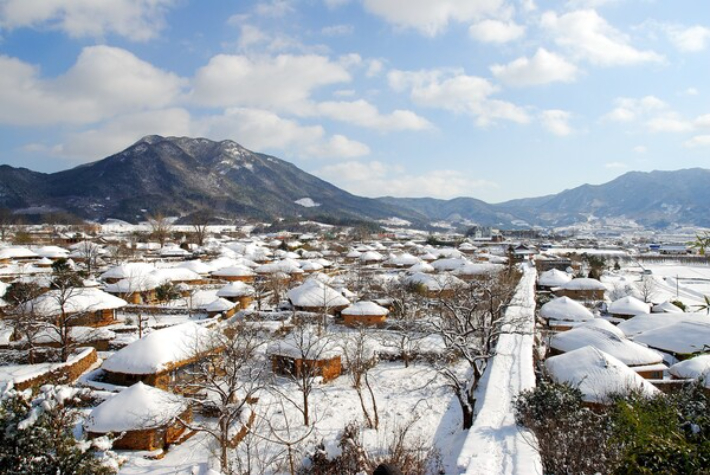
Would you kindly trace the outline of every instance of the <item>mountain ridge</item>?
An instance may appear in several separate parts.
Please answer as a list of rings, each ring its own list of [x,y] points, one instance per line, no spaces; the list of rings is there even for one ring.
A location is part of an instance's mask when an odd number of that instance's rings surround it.
[[[358,220],[379,220],[395,217],[425,226],[437,221],[453,221],[502,227],[563,226],[586,221],[592,217],[632,219],[644,226],[659,227],[673,223],[710,226],[710,217],[706,211],[710,196],[710,170],[695,168],[672,171],[628,172],[606,183],[595,185],[586,184],[557,193],[538,197],[516,199],[493,204],[468,196],[446,200],[433,198],[361,197],[343,190],[276,157],[251,151],[231,140],[216,141],[200,138],[147,135],[123,150],[106,158],[53,173],[45,173],[0,164],[0,205],[16,210],[29,209],[64,210],[93,221],[114,218],[135,222],[155,213],[184,216],[207,207],[217,214],[267,220],[295,217],[308,218],[324,216]]]

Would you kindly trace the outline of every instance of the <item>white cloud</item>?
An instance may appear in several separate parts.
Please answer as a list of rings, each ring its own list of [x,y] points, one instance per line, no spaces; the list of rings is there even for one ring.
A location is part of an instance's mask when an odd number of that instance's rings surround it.
[[[450,22],[466,22],[475,20],[486,16],[495,14],[505,4],[504,0],[414,0],[364,0],[365,8],[370,12],[382,18],[389,23],[400,28],[412,28],[427,36],[433,37],[444,31]]]
[[[306,156],[317,158],[354,158],[369,155],[370,150],[368,146],[360,142],[349,139],[345,136],[336,134],[326,141],[313,144],[307,147],[304,152]]]
[[[453,198],[459,196],[469,196],[474,190],[496,188],[497,184],[488,180],[475,179],[457,170],[440,169],[420,174],[414,174],[406,173],[405,168],[401,166],[387,164],[377,161],[364,162],[360,161],[349,161],[326,166],[314,172],[319,176],[336,184],[354,193],[367,196],[382,196],[387,195],[405,197],[422,197]]]
[[[383,131],[406,130],[423,130],[432,128],[431,123],[424,118],[408,110],[396,110],[390,114],[380,114],[376,107],[363,99],[350,102],[337,102],[333,101],[317,103],[315,110],[318,115],[364,127],[376,129]]]
[[[569,112],[562,110],[545,110],[540,115],[540,119],[544,128],[553,134],[559,136],[566,136],[571,134],[573,130],[569,123],[571,116]]]
[[[689,140],[684,143],[684,146],[688,148],[705,147],[710,146],[710,135],[699,135],[693,137]]]
[[[634,152],[638,154],[642,154],[646,153],[648,149],[646,148],[648,147],[644,146],[638,145],[640,146],[635,146],[633,149]]]
[[[686,120],[675,113],[671,112],[651,119],[646,122],[646,127],[652,132],[662,132],[679,133],[692,131],[694,127],[692,122]]]
[[[549,52],[543,48],[539,48],[532,58],[521,57],[505,65],[493,65],[490,69],[496,77],[508,85],[520,87],[547,84],[553,82],[573,82],[579,73],[577,67],[557,54]]]
[[[700,116],[695,119],[695,125],[700,128],[706,128],[710,129],[710,114],[707,114]]]
[[[605,164],[605,168],[612,169],[624,169],[629,167],[625,164],[626,163],[621,162],[609,162]]]
[[[408,91],[413,101],[419,105],[462,113],[474,116],[479,126],[486,126],[500,119],[521,123],[528,123],[530,118],[527,112],[522,108],[509,102],[493,99],[490,96],[498,92],[499,88],[483,78],[465,75],[462,71],[450,70],[451,71],[438,70],[406,71],[393,70],[388,75],[388,81],[392,89],[399,92]]]
[[[291,0],[273,0],[265,2],[258,2],[254,10],[257,15],[269,17],[282,17],[295,11],[295,8]]]
[[[704,50],[710,42],[710,28],[698,25],[689,27],[674,25],[666,25],[662,27],[669,39],[677,49],[683,52],[698,52]]]
[[[522,12],[529,13],[534,11],[537,10],[537,7],[534,0],[520,0]]]
[[[322,28],[321,33],[326,36],[343,36],[352,34],[354,31],[353,25],[345,24],[340,24],[336,25],[333,25]]]
[[[551,11],[543,14],[540,25],[552,35],[556,44],[567,49],[578,59],[584,59],[595,65],[604,66],[612,66],[631,65],[652,62],[661,62],[664,58],[654,51],[637,49],[629,44],[630,40],[628,36],[612,26],[594,10],[579,10],[560,15]]]
[[[176,0],[3,0],[0,4],[0,28],[10,30],[23,27],[48,29],[61,31],[72,37],[103,37],[109,34],[115,34],[136,41],[145,41],[154,38],[165,25],[164,17],[167,10],[176,3]]]
[[[690,87],[683,91],[684,96],[685,95],[691,96],[695,96],[699,94],[699,92],[696,88],[692,87]]]
[[[321,125],[304,126],[293,120],[283,118],[269,111],[247,108],[228,108],[223,114],[210,116],[198,120],[193,126],[193,134],[217,138],[227,138],[235,140],[250,149],[258,151],[269,150],[282,150],[288,155],[294,155],[306,158],[350,158],[363,156],[369,153],[368,145],[337,135],[328,138]]]
[[[469,35],[476,40],[487,43],[506,43],[521,38],[525,33],[525,27],[512,22],[504,22],[496,20],[487,19],[472,25],[469,29]]]
[[[654,96],[649,95],[639,99],[624,97],[618,98],[614,101],[616,106],[613,110],[604,116],[604,119],[619,122],[630,122],[644,116],[666,110],[668,106],[665,102]]]
[[[220,54],[211,58],[207,65],[198,70],[194,79],[192,95],[194,102],[207,106],[222,107],[236,106],[243,107],[256,107],[297,113],[308,107],[311,94],[314,90],[324,86],[351,81],[351,76],[342,64],[331,62],[327,57],[316,55],[279,55],[275,57],[250,58],[245,56]]]
[[[384,68],[384,63],[380,60],[374,59],[369,61],[368,68],[366,72],[366,77],[370,78],[378,76]]]
[[[185,82],[176,75],[160,70],[123,49],[105,46],[84,47],[75,64],[63,75],[49,80],[41,77],[39,69],[15,58],[0,55],[0,70],[4,71],[0,77],[0,123],[20,125],[71,124],[84,124],[108,118],[118,114],[168,106],[180,95]]]

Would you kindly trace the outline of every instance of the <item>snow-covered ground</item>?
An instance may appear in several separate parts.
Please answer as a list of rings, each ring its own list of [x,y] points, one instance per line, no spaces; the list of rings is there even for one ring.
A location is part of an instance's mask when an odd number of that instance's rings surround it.
[[[400,362],[381,363],[371,371],[370,376],[379,409],[380,431],[364,430],[363,443],[369,451],[376,452],[381,449],[387,437],[403,425],[413,423],[410,434],[425,443],[438,448],[444,457],[449,456],[455,437],[460,434],[461,412],[452,392],[444,384],[444,380],[426,364],[412,364],[408,369]],[[304,444],[304,450],[311,450],[321,439],[327,447],[335,447],[337,438],[346,424],[352,421],[363,422],[363,417],[358,398],[346,374],[329,383],[320,385],[310,398],[310,405],[315,421],[313,432]],[[155,460],[145,458],[146,453],[134,452],[124,452],[128,459],[121,469],[120,475],[196,475],[202,475],[210,468],[209,460],[214,458],[210,441],[204,434],[198,434],[182,444],[171,448],[163,459]],[[283,418],[282,409],[297,431],[303,419],[299,412],[287,403],[281,407],[273,396],[261,397],[255,409],[276,424]],[[282,390],[293,395],[298,394],[298,389],[285,378],[280,383]],[[283,447],[265,442],[264,453],[283,452]]]
[[[520,392],[534,387],[533,355],[536,270],[527,266],[512,303],[504,316],[508,322],[523,322],[519,329],[523,332],[501,335],[496,348],[497,353],[493,358],[480,383],[478,394],[477,416],[473,426],[467,434],[455,467],[446,472],[470,475],[525,475],[542,474],[542,467],[539,455],[534,448],[534,434],[517,426],[515,422],[513,399]]]

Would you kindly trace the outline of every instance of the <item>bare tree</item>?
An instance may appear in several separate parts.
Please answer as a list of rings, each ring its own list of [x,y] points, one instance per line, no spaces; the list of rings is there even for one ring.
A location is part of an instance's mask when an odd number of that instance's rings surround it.
[[[657,292],[657,284],[655,280],[652,275],[643,274],[641,278],[637,285],[638,290],[642,298],[645,303],[650,303]]]
[[[190,219],[194,237],[196,244],[201,247],[204,245],[205,240],[208,236],[208,225],[214,218],[213,214],[209,209],[204,209],[193,214]]]
[[[360,326],[357,331],[350,334],[344,343],[343,348],[343,353],[347,366],[349,376],[358,396],[363,414],[368,428],[375,429],[379,428],[379,416],[377,403],[369,376],[369,371],[376,366],[377,360],[368,333],[364,327]],[[365,390],[367,390],[371,409],[368,409],[365,396]]]
[[[473,424],[476,399],[475,392],[489,360],[495,353],[495,346],[501,333],[517,333],[523,323],[503,321],[505,310],[514,294],[519,275],[510,275],[506,273],[497,278],[492,276],[484,280],[473,281],[466,289],[458,289],[450,298],[440,298],[437,303],[437,318],[432,319],[431,328],[436,335],[440,336],[447,350],[449,357],[464,360],[471,372],[471,376],[459,374],[446,358],[434,363],[435,368],[447,381],[459,401],[463,414],[463,429],[469,429]]]
[[[3,207],[0,210],[0,240],[5,241],[8,236],[8,234],[14,230],[14,226],[16,223],[16,217],[9,208]]]
[[[12,308],[5,316],[5,321],[7,321],[13,329],[14,336],[19,338],[25,342],[27,352],[27,359],[29,364],[34,364],[38,337],[44,330],[47,324],[47,319],[37,315],[29,304],[33,300],[42,294],[44,290],[34,283],[21,283],[14,283],[5,297]]]
[[[79,252],[83,261],[87,274],[91,275],[95,271],[98,266],[101,254],[104,252],[101,246],[89,240],[85,239],[74,249]]]
[[[162,248],[168,239],[173,229],[173,225],[171,220],[160,212],[149,216],[148,217],[148,221],[151,231],[151,237],[159,242]]]
[[[264,359],[258,357],[257,351],[262,344],[256,331],[242,325],[235,325],[222,332],[215,332],[211,347],[220,349],[218,353],[209,358],[199,360],[187,377],[180,385],[183,394],[189,397],[194,409],[211,416],[208,420],[192,422],[182,421],[189,429],[207,434],[216,444],[222,473],[229,475],[235,473],[230,453],[240,442],[254,420],[254,416],[243,420],[249,406],[257,401],[258,393],[264,388],[266,367]],[[209,419],[216,419],[215,425]]]
[[[309,403],[310,396],[316,387],[316,379],[322,376],[322,368],[317,362],[325,359],[331,353],[331,342],[329,337],[325,335],[318,335],[309,325],[299,324],[294,329],[286,342],[282,342],[274,354],[283,352],[293,363],[281,368],[286,377],[294,383],[298,390],[298,396],[294,396],[288,391],[282,389],[278,385],[274,385],[273,389],[281,397],[292,404],[303,416],[303,424],[308,427],[313,421]]]

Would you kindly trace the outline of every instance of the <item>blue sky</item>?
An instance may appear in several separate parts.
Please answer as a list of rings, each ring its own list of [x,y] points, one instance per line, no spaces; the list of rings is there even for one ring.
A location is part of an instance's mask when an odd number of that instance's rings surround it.
[[[249,148],[279,156],[354,193],[370,196],[472,196],[493,202],[558,192],[584,183],[603,183],[627,171],[710,167],[710,4],[705,0],[281,0],[260,1],[190,0],[0,0],[0,162],[50,172],[109,156],[148,134],[203,136],[217,140],[232,139]]]

